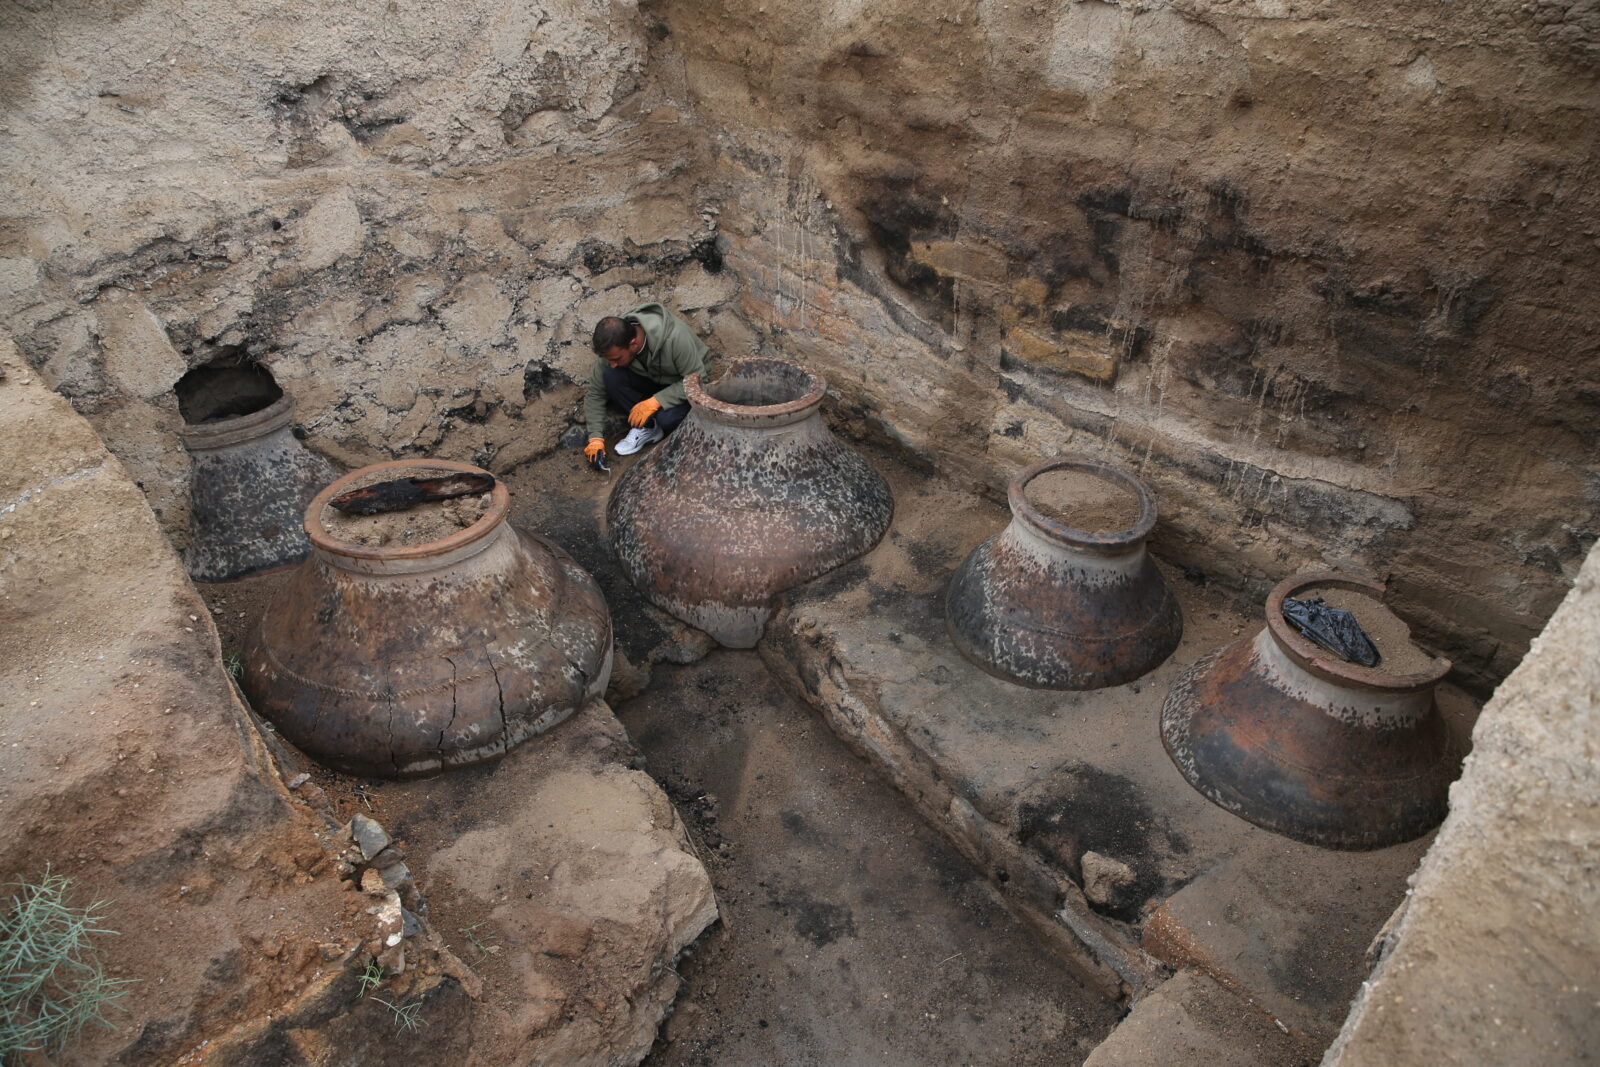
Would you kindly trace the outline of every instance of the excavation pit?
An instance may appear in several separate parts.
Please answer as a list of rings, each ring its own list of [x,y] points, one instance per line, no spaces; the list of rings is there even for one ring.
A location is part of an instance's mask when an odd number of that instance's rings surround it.
[[[15,174],[0,249],[0,408],[11,414],[0,536],[6,617],[0,868],[56,871],[122,911],[115,973],[138,980],[112,1030],[88,1029],[61,1062],[430,1063],[617,1062],[644,1051],[681,967],[715,982],[710,940],[692,962],[672,959],[670,935],[611,915],[613,942],[531,912],[563,891],[616,901],[586,830],[624,806],[623,839],[691,857],[658,786],[632,772],[596,794],[567,788],[565,772],[635,759],[622,733],[586,707],[494,766],[366,789],[429,853],[460,845],[436,914],[463,957],[505,978],[479,1001],[415,958],[374,997],[361,996],[373,889],[347,888],[316,842],[321,817],[282,795],[262,738],[232,696],[205,620],[150,521],[233,613],[268,570],[308,553],[303,505],[343,465],[394,455],[464,459],[507,474],[592,428],[574,425],[596,320],[660,300],[723,360],[784,353],[826,381],[833,431],[901,449],[937,510],[903,532],[857,505],[820,509],[815,524],[873,527],[861,554],[750,610],[736,633],[852,744],[1052,946],[1125,993],[1124,1064],[1249,1060],[1257,1034],[1186,1046],[1176,1035],[1200,1015],[1255,1019],[1314,1059],[1334,1018],[1347,1019],[1329,1067],[1442,1061],[1564,1063],[1599,1045],[1600,929],[1579,843],[1596,838],[1599,528],[1595,132],[1593,4],[1341,5],[1160,4],[950,5],[661,3],[309,5],[287,24],[278,5],[153,2],[85,18],[81,4],[11,4],[4,127]],[[1439,835],[1363,853],[1321,855],[1209,806],[1151,746],[1161,695],[1211,652],[1257,634],[1272,583],[1321,566],[1388,579],[1392,608],[1476,695],[1498,690]],[[1008,523],[997,495],[1017,469],[1070,449],[1137,473],[1161,502],[1149,549],[1190,631],[1165,660],[1096,688],[1020,691],[954,654],[941,599],[963,557]],[[619,615],[615,701],[706,730],[744,688],[708,779],[770,720],[798,734],[754,677],[715,652],[709,634],[649,606],[588,529],[595,497],[647,463],[667,466],[669,439],[605,477],[575,466],[581,515],[531,524],[586,559]],[[1062,1003],[952,1023],[957,996],[896,1016],[914,989],[894,984],[859,1058],[1025,1062]],[[745,956],[771,984],[751,1035],[695,1030],[691,1008],[736,1018],[736,996],[697,986],[666,1035],[686,1060],[762,1060],[761,1033],[787,1032],[780,1058],[851,1060],[858,1050],[784,1025],[786,964],[815,946],[786,936],[784,964]],[[694,420],[763,437],[799,436],[814,389],[707,394]],[[845,925],[789,889],[810,879],[854,912],[856,881],[822,870],[775,897],[816,931]],[[1410,903],[1363,961],[1355,951],[1428,841]],[[598,957],[636,969],[648,985],[607,997],[573,978]],[[1041,521],[1116,536],[1124,519],[1037,501]],[[680,801],[702,834],[766,809],[706,819],[685,761]],[[792,496],[804,480],[733,463],[723,467]],[[903,967],[932,981],[969,957],[922,959],[922,941]],[[427,1017],[425,1034],[401,1033],[386,1002]],[[594,802],[540,824],[537,809],[578,794]],[[456,931],[504,923],[498,953]],[[236,466],[206,489],[187,482],[225,456]],[[731,936],[760,938],[770,914],[750,911]],[[1388,681],[1425,673],[1389,649]],[[395,693],[384,733],[418,710]],[[968,1042],[939,1049],[926,1035],[947,1026]],[[548,786],[517,799],[512,773]],[[651,734],[651,765],[677,738]],[[280,510],[267,490],[305,488]]]
[[[1001,1038],[995,1019],[1029,1027],[1016,1062],[1081,1062],[1108,1031],[1110,1007],[1124,998],[1179,1002],[1205,1027],[1255,1047],[1263,1064],[1312,1064],[1366,973],[1365,949],[1396,905],[1429,839],[1368,853],[1336,853],[1283,839],[1215,807],[1192,790],[1164,754],[1156,724],[1165,693],[1188,664],[1259,623],[1221,591],[1168,574],[1190,624],[1174,657],[1138,682],[1084,694],[1026,690],[977,670],[954,650],[942,626],[942,588],[968,548],[1005,518],[994,504],[872,452],[900,502],[896,527],[872,553],[786,596],[759,654],[720,652],[647,602],[622,574],[604,534],[602,484],[572,452],[561,452],[506,474],[515,521],[546,532],[594,573],[615,612],[619,671],[612,697],[647,770],[675,801],[731,919],[677,967],[688,983],[649,1063],[689,1064],[717,1054],[784,1063],[805,1047],[882,1049],[885,1063],[976,1061]],[[952,989],[1006,990],[984,959],[1017,956],[990,901],[1000,900],[1050,958],[1019,968],[1026,981],[1083,993],[1064,1028],[1060,1006],[973,1010],[936,1039],[932,1028],[896,1053],[886,1036],[907,1017],[955,1012]],[[920,970],[895,959],[928,938],[950,947]],[[1446,688],[1439,698],[1461,731],[1476,708],[1466,695]],[[446,814],[437,798],[404,826],[420,838]],[[896,928],[894,915],[943,915],[920,931]],[[978,968],[950,987],[941,969],[969,965],[978,939]],[[1189,972],[1183,983],[1163,983],[1169,967]],[[1065,968],[1045,979],[1035,966]],[[796,696],[821,715],[799,712]]]

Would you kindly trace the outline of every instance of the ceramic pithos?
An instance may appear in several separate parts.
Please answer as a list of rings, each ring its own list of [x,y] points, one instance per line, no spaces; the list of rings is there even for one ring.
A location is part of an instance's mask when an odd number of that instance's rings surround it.
[[[1144,542],[1157,521],[1154,497],[1138,479],[1113,467],[1086,459],[1064,457],[1039,462],[1018,473],[1007,486],[1011,523],[972,552],[959,567],[946,594],[946,618],[953,643],[972,662],[998,677],[1029,687],[1065,690],[1089,690],[1131,682],[1156,667],[1172,653],[1182,636],[1182,617],[1177,600],[1146,551]],[[1028,485],[1042,474],[1064,469],[1108,481],[1138,498],[1138,517],[1131,529],[1107,532],[1083,530],[1044,515],[1027,496]]]
[[[705,385],[696,374],[684,380],[691,412],[677,430],[622,476],[610,497],[607,514],[609,537],[626,575],[654,605],[706,632],[726,647],[750,648],[760,639],[777,593],[807,581],[871,549],[888,529],[894,507],[888,484],[858,454],[835,438],[820,415],[826,385],[820,376],[792,362],[768,357],[736,360],[721,379]]]
[[[1313,587],[1346,588],[1381,598],[1384,586],[1327,571],[1294,576],[1275,587],[1265,605],[1266,624],[1259,632],[1202,658],[1180,677],[1163,706],[1161,730],[1166,749],[1180,771],[1197,790],[1223,808],[1279,834],[1319,846],[1343,849],[1374,849],[1410,840],[1436,826],[1447,813],[1448,787],[1459,771],[1461,752],[1436,704],[1435,689],[1452,665],[1437,657],[1424,672],[1397,676],[1338,659],[1295,631],[1282,614],[1283,601]]]
[[[338,475],[329,461],[307,449],[293,434],[294,399],[283,395],[265,408],[248,414],[185,426],[179,435],[190,456],[190,542],[183,555],[191,578],[210,582],[230,580],[304,559],[310,549],[302,521],[307,502]]]
[[[378,472],[398,478],[425,469],[485,474],[472,465],[429,460],[378,464],[343,477],[318,494],[304,515],[312,553],[275,595],[246,646],[243,685],[254,706],[293,744],[335,770],[377,777],[408,777],[497,758],[522,741],[548,730],[605,691],[613,661],[609,613],[594,579],[557,546],[508,522],[509,494],[503,482],[495,484],[487,511],[474,524],[440,540],[405,546],[362,546],[334,538],[320,518],[329,499]]]

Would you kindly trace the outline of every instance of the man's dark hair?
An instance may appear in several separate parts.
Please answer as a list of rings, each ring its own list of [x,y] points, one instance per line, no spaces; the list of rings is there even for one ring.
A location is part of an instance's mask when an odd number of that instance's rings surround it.
[[[633,338],[636,325],[618,317],[608,316],[600,320],[595,326],[592,337],[592,346],[595,353],[601,355],[613,348],[627,345]]]

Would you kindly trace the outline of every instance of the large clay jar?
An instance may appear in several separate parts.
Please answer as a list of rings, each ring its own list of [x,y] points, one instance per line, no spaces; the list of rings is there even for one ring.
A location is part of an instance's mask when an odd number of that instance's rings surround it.
[[[946,598],[947,624],[955,646],[979,667],[1001,678],[1030,687],[1066,690],[1089,690],[1130,682],[1155,668],[1174,651],[1182,635],[1182,618],[1177,600],[1146,551],[1144,542],[1157,521],[1154,497],[1140,481],[1119,469],[1083,458],[1065,457],[1040,462],[1018,473],[1008,485],[1011,524],[974,550],[957,569]],[[1108,532],[1080,529],[1044,515],[1028,497],[1028,484],[1048,471],[1072,471],[1105,480],[1138,498],[1138,518],[1130,528]]]
[[[1190,783],[1211,801],[1245,819],[1290,838],[1334,849],[1374,849],[1413,839],[1437,825],[1447,812],[1447,789],[1459,770],[1460,752],[1434,701],[1434,689],[1450,668],[1449,660],[1437,659],[1421,674],[1393,675],[1337,659],[1294,630],[1282,616],[1283,600],[1313,586],[1344,588],[1381,596],[1384,586],[1324,571],[1297,576],[1276,585],[1267,602],[1265,629],[1198,660],[1176,683],[1163,708],[1161,731],[1169,755]]]
[[[420,545],[371,547],[334,539],[320,518],[330,498],[377,471],[399,478],[419,469],[483,473],[467,464],[431,460],[391,462],[361,469],[329,485],[311,502],[304,521],[313,552],[274,597],[246,646],[243,685],[254,705],[293,743],[331,768],[374,777],[407,777],[497,758],[519,742],[550,729],[606,690],[611,668],[612,637],[608,611],[594,579],[552,542],[508,524],[509,492],[498,482],[482,519],[450,536]]]
[[[811,579],[869,550],[888,529],[894,505],[887,484],[860,456],[833,437],[820,416],[826,384],[820,376],[792,362],[773,358],[738,359],[716,383],[702,384],[697,374],[684,380],[692,411],[674,434],[622,476],[607,506],[609,536],[625,573],[653,604],[706,632],[726,647],[750,648],[760,639],[776,593]]]
[[[183,427],[180,436],[191,458],[190,491],[190,542],[183,556],[190,576],[199,581],[224,581],[305,559],[309,546],[302,520],[308,500],[338,475],[329,461],[305,448],[292,434],[294,400],[282,395],[268,406],[251,413]]]

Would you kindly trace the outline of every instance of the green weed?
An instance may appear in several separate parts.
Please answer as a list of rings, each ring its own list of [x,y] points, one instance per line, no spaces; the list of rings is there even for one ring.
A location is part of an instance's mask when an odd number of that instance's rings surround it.
[[[361,996],[366,997],[383,982],[383,967],[374,957],[369,957],[368,961],[358,978]]]
[[[375,1002],[385,1006],[394,1018],[398,1030],[409,1032],[414,1031],[427,1024],[420,1014],[421,1002],[415,1002],[396,1004],[381,997],[371,997]]]
[[[503,946],[494,943],[497,939],[497,935],[491,930],[480,929],[486,926],[486,922],[479,922],[463,928],[459,928],[459,932],[466,937],[476,951],[480,960],[484,957],[498,953]]]
[[[92,937],[118,933],[104,926],[104,900],[76,908],[69,899],[72,880],[52,873],[47,869],[38,883],[12,882],[9,887],[15,890],[0,916],[0,1062],[8,1062],[17,1053],[36,1051],[54,1053],[73,1040],[90,1024],[113,1028],[104,1013],[120,1001],[135,980],[107,977]]]

